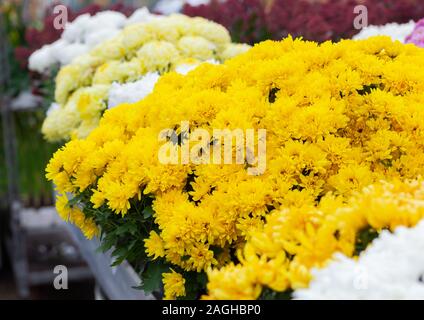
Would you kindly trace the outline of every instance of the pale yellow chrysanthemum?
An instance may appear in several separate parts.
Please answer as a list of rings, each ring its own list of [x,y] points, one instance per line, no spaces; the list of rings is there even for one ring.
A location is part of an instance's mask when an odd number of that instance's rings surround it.
[[[246,52],[252,47],[246,44],[232,43],[230,43],[226,45],[224,49],[220,55],[220,59],[224,61],[230,59]]]
[[[216,46],[211,42],[201,37],[185,36],[180,39],[177,44],[178,48],[184,56],[201,60],[206,60],[213,59],[217,50]]]
[[[47,115],[44,136],[48,141],[68,140],[75,137],[84,137],[95,128],[97,123],[106,107],[107,103],[109,87],[103,100],[98,102],[89,115],[92,119],[87,119],[87,115],[75,113],[76,119],[81,118],[82,121],[57,121],[62,114],[67,119],[74,102],[70,102],[77,92],[99,85],[110,85],[114,82],[124,83],[136,81],[149,72],[165,73],[176,68],[179,60],[193,58],[200,62],[208,60],[224,61],[229,54],[222,54],[230,42],[228,31],[223,27],[213,22],[200,18],[192,18],[177,14],[166,17],[158,17],[148,22],[128,26],[111,39],[99,44],[92,51],[77,58],[69,65],[60,70],[56,80],[55,96],[56,102],[60,107],[57,112]],[[234,54],[238,50],[231,50]],[[57,122],[61,125],[54,125]]]

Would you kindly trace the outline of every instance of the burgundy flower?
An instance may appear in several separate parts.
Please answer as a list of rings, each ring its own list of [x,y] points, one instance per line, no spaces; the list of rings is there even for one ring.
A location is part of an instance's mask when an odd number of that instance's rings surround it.
[[[336,1],[328,0],[276,0],[272,1],[271,6],[265,5],[263,0],[230,0],[224,1],[212,0],[210,4],[195,7],[188,5],[184,6],[183,13],[192,16],[201,16],[219,23],[228,28],[235,41],[254,43],[267,39],[280,39],[290,34],[297,37],[301,36],[306,39],[320,42],[328,40],[338,41],[343,38],[350,38],[359,31],[354,28],[353,23],[355,18],[354,7],[359,4],[365,5],[368,9],[369,24],[380,25],[391,22],[404,23],[412,19],[417,20],[424,17],[424,1],[420,0],[340,0]]]
[[[15,47],[14,54],[17,61],[18,61],[21,68],[26,68],[28,59],[32,52],[29,48],[21,47],[17,47],[16,49]]]

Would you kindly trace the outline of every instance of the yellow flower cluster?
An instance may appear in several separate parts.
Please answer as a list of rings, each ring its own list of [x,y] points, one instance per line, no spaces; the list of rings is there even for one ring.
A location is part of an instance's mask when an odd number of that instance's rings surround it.
[[[74,206],[70,205],[68,197],[64,194],[57,196],[56,201],[56,207],[58,214],[64,221],[73,223],[79,228],[80,228],[86,238],[91,239],[95,236],[99,236],[99,230],[92,218],[86,218],[84,214],[78,206],[74,205]]]
[[[108,95],[110,87],[113,82],[124,83],[134,81],[149,72],[156,72],[163,73],[173,70],[188,60],[192,63],[210,60],[223,61],[249,49],[247,45],[231,43],[229,33],[223,26],[201,18],[192,18],[182,15],[173,15],[166,17],[160,17],[150,22],[132,25],[127,27],[115,37],[99,45],[90,52],[77,58],[70,64],[61,69],[56,80],[55,98],[60,107],[50,112],[45,120],[42,131],[48,141],[68,140],[73,137],[84,137],[97,126],[103,111],[107,106]]]
[[[412,179],[424,173],[424,51],[412,45],[403,45],[386,37],[376,37],[368,40],[318,44],[289,38],[280,42],[266,41],[222,65],[203,65],[185,76],[174,73],[167,74],[160,79],[151,95],[136,104],[125,104],[105,112],[99,126],[85,139],[72,141],[54,155],[47,168],[47,177],[56,184],[60,193],[90,192],[92,204],[98,208],[104,205],[123,216],[131,207],[130,201],[139,201],[148,196],[153,198],[154,219],[159,231],[151,233],[146,242],[146,251],[153,258],[160,258],[186,271],[202,271],[227,265],[232,259],[233,250],[242,248],[247,239],[264,225],[265,217],[269,215],[268,221],[281,219],[281,215],[273,212],[296,212],[287,226],[302,224],[304,219],[320,222],[323,207],[331,200],[320,201],[329,191],[338,196],[331,204],[335,206],[354,192],[379,180]],[[190,132],[199,127],[210,132],[212,144],[219,144],[212,129],[266,129],[266,169],[263,175],[248,175],[248,164],[198,164],[190,163],[178,165],[159,163],[158,152],[165,143],[179,151],[195,139],[180,127],[182,121],[190,121]],[[303,266],[321,260],[339,247],[346,252],[350,251],[355,224],[351,223],[352,229],[348,229],[332,247],[317,240],[309,245],[322,246],[322,251],[314,251],[299,263],[298,276],[289,281],[285,275],[262,281],[278,289],[305,283],[308,272]],[[264,269],[283,268],[288,263],[284,252],[276,253],[271,245],[272,261],[256,260]],[[159,133],[168,128],[175,129],[182,138],[178,144],[159,141]],[[292,241],[286,245],[289,252],[296,253],[297,246]],[[260,289],[251,286],[248,296],[255,297]],[[246,247],[245,259],[251,259],[252,244]],[[229,272],[223,274],[235,282],[230,273],[238,271],[230,267]],[[287,233],[297,238],[296,229]],[[308,225],[306,232],[316,232]],[[318,202],[321,209],[313,209]],[[244,274],[247,282],[251,275]]]
[[[355,195],[344,205],[342,198],[329,194],[323,197],[318,206],[305,204],[276,211],[267,216],[267,221],[264,227],[252,233],[243,250],[239,252],[240,265],[230,264],[220,270],[209,270],[208,296],[204,299],[257,299],[265,286],[279,292],[306,287],[311,279],[310,269],[325,267],[334,253],[340,252],[348,256],[353,256],[357,237],[360,231],[369,228],[379,231],[383,229],[393,230],[399,226],[413,227],[424,217],[424,181],[420,179],[403,182],[396,180],[391,183],[383,182],[365,188],[362,192]]]

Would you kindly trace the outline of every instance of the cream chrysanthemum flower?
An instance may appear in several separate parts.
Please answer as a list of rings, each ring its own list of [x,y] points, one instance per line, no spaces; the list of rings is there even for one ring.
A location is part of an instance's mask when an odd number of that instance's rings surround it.
[[[251,48],[249,45],[245,44],[233,43],[231,43],[226,45],[220,56],[221,59],[225,61],[226,60],[230,59],[238,55],[246,52]]]
[[[204,38],[197,36],[185,36],[180,39],[178,43],[178,47],[185,56],[192,58],[203,60],[213,59],[217,49],[215,44]]]

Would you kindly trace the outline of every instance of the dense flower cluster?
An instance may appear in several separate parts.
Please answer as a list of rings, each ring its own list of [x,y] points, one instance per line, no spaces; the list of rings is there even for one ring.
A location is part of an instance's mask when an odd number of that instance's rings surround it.
[[[394,233],[384,230],[365,252],[363,252],[357,260],[339,254],[335,256],[333,261],[325,269],[312,270],[313,279],[310,284],[309,288],[299,290],[294,293],[294,297],[300,299],[392,299],[396,300],[403,299],[424,299],[424,287],[422,279],[424,271],[424,220],[415,227],[409,229],[404,227],[397,228]],[[422,196],[417,199],[407,199],[413,209],[420,206],[422,212]]]
[[[72,22],[66,24],[65,29],[60,38],[56,41],[45,45],[41,48],[33,53],[29,58],[29,69],[41,73],[45,72],[53,67],[66,65],[72,62],[73,59],[88,52],[97,45],[104,41],[112,38],[117,35],[122,28],[132,24],[150,21],[158,16],[150,14],[146,7],[137,10],[128,18],[122,13],[115,11],[102,11],[92,16],[88,13],[80,15]]]
[[[209,271],[208,299],[257,299],[265,287],[278,292],[307,287],[311,277],[311,268],[324,268],[314,274],[318,277],[312,284],[312,288],[295,291],[295,298],[347,298],[361,295],[360,278],[356,284],[354,278],[362,276],[355,271],[355,262],[351,260],[335,262],[326,268],[328,262],[337,251],[349,257],[357,254],[358,237],[362,231],[370,229],[378,232],[384,229],[394,230],[398,226],[412,227],[424,218],[424,182],[414,180],[403,183],[397,181],[390,183],[383,183],[370,186],[344,204],[343,200],[330,194],[323,197],[318,206],[313,206],[309,203],[297,203],[293,206],[270,214],[264,227],[252,233],[239,258],[240,264],[227,266],[219,270]],[[393,263],[401,254],[410,258],[415,255],[415,259],[398,260],[398,264],[409,264],[418,259],[419,252],[423,245],[423,237],[411,251],[407,252],[395,246],[390,250],[383,251],[388,235],[384,233],[359,259],[358,266],[375,268],[361,271],[370,273],[370,290],[378,295],[377,284],[393,285],[390,295],[396,295],[395,280],[392,276],[395,272],[398,278],[412,277],[419,271],[423,271],[422,257],[421,263],[408,269],[418,269],[413,273],[402,272]],[[384,279],[382,268],[383,262],[389,270]],[[347,271],[345,275],[335,272],[337,268]],[[417,239],[417,233],[422,227],[411,236],[409,240]],[[331,273],[333,281],[328,281],[328,273]],[[419,274],[415,280],[416,285],[423,287],[418,282]],[[376,258],[380,263],[380,268],[376,268]],[[393,240],[385,245],[392,245]],[[424,293],[422,287],[418,292]],[[363,295],[368,291],[362,290]],[[355,291],[355,284],[359,287]],[[408,285],[405,289],[411,289]]]
[[[168,17],[155,18],[152,22],[130,25],[113,38],[100,44],[88,53],[78,57],[70,64],[61,69],[56,80],[55,98],[59,108],[52,109],[45,121],[43,127],[43,133],[49,141],[68,140],[73,136],[84,137],[97,126],[100,118],[107,105],[109,89],[113,83],[125,83],[139,80],[145,73],[156,72],[160,74],[173,70],[182,64],[193,63],[212,59],[222,61],[247,50],[248,46],[231,43],[229,33],[224,27],[201,18],[191,18],[181,15],[172,15]]]
[[[156,84],[160,77],[160,74],[157,72],[149,72],[136,81],[122,84],[118,83],[113,83],[109,91],[108,108],[111,108],[123,103],[134,103],[139,101],[143,99],[152,92]],[[180,74],[186,74],[190,71],[195,69],[199,65],[200,65],[199,61],[191,59],[181,63],[176,66],[174,71]],[[218,62],[214,60],[207,60],[206,63],[210,63],[217,64]],[[245,47],[246,49],[249,47]]]
[[[424,47],[424,19],[421,19],[421,20],[417,22],[414,29],[410,35],[406,38],[406,43],[412,43],[420,47]]]
[[[356,232],[368,224],[377,228],[416,223],[420,215],[397,215],[397,210],[388,211],[382,216],[369,210],[337,210],[352,193],[383,179],[413,179],[424,172],[424,51],[413,45],[403,45],[386,37],[376,37],[367,40],[317,44],[289,38],[280,42],[266,41],[222,65],[204,64],[184,76],[173,72],[162,76],[152,93],[140,102],[121,105],[105,112],[99,126],[85,139],[71,141],[53,156],[47,168],[47,177],[55,183],[60,194],[73,193],[75,197],[70,206],[80,206],[86,215],[98,222],[118,216],[116,221],[131,221],[137,226],[136,230],[146,230],[145,249],[151,263],[161,262],[168,264],[187,279],[187,272],[203,272],[211,267],[224,267],[223,271],[210,273],[211,282],[209,288],[211,297],[230,297],[232,292],[220,287],[226,277],[234,286],[245,281],[253,286],[243,286],[243,297],[258,297],[263,284],[280,291],[305,285],[309,279],[308,268],[324,262],[336,249],[351,255]],[[216,164],[188,163],[177,165],[161,163],[157,157],[163,146],[172,152],[178,152],[196,142],[196,137],[189,134],[200,127],[210,132],[211,140],[200,148],[206,151],[209,146],[220,147],[223,143],[221,137],[214,136],[213,129],[240,129],[266,129],[266,171],[261,175],[248,175],[248,164]],[[244,271],[250,263],[260,265],[264,273],[260,283],[251,282],[250,275]],[[157,139],[166,128],[175,129],[178,135],[178,143]],[[236,259],[235,251],[243,247],[247,239],[249,244],[239,258],[245,264],[225,266]],[[256,251],[274,259],[254,258]],[[190,130],[181,126],[181,121],[190,121]],[[282,227],[278,234],[271,230],[274,224]],[[384,187],[376,189],[375,193],[384,197]],[[290,276],[285,272],[273,274],[274,269],[291,271]],[[193,150],[199,157],[207,153]],[[349,220],[345,227],[341,224],[344,218]],[[337,197],[325,196],[329,191]],[[374,198],[366,194],[361,199]]]
[[[372,25],[382,25],[391,22],[404,23],[410,20],[417,20],[424,16],[424,3],[419,0],[350,0],[328,1],[292,0],[228,0],[224,1],[212,0],[209,4],[197,6],[185,5],[183,13],[193,16],[201,16],[219,23],[227,27],[235,40],[250,43],[255,43],[267,39],[279,40],[288,35],[301,36],[308,40],[321,41],[330,40],[339,40],[343,38],[350,38],[359,31],[354,28],[353,22],[355,17],[354,8],[357,4],[365,5],[368,9],[368,22]]]
[[[65,221],[72,223],[79,227],[85,236],[90,239],[99,234],[99,231],[93,219],[89,218],[86,218],[82,210],[77,206],[69,205],[68,196],[64,195],[57,198],[56,204],[56,208],[59,216]]]
[[[27,68],[29,56],[45,45],[50,44],[58,40],[62,36],[63,29],[53,27],[56,16],[53,11],[56,4],[54,4],[46,8],[41,27],[28,27],[25,31],[25,37],[26,43],[17,47],[15,50],[15,54],[16,58],[20,63],[23,68]],[[94,15],[105,10],[108,10],[121,13],[127,16],[131,15],[135,11],[133,7],[125,5],[121,3],[117,3],[109,6],[104,7],[94,4],[89,5],[79,10],[73,10],[67,6],[68,20],[70,23],[82,15]]]

